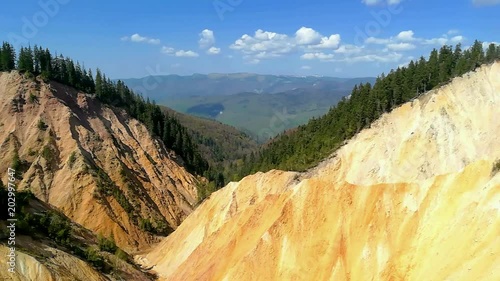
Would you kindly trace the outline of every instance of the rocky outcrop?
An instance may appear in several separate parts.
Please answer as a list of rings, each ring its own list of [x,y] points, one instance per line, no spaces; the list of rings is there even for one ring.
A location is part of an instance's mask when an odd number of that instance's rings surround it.
[[[175,232],[149,251],[136,257],[136,261],[152,268],[164,280],[471,280],[500,280],[500,174],[498,170],[500,155],[500,115],[500,64],[496,63],[455,79],[450,84],[428,93],[384,115],[368,129],[364,130],[316,168],[304,173],[273,171],[251,175],[236,183],[232,183],[215,193],[187,218]]]
[[[55,82],[47,84],[40,80],[25,78],[15,71],[10,73],[0,73],[0,158],[7,160],[0,163],[0,174],[5,174],[15,155],[19,156],[21,174],[17,183],[19,189],[30,189],[40,199],[56,207],[71,219],[96,233],[108,237],[113,236],[118,246],[128,251],[142,250],[157,241],[157,233],[165,235],[172,231],[191,213],[197,201],[197,185],[200,180],[186,171],[182,166],[182,161],[160,141],[151,135],[143,124],[127,115],[123,110],[103,105],[91,96]]]

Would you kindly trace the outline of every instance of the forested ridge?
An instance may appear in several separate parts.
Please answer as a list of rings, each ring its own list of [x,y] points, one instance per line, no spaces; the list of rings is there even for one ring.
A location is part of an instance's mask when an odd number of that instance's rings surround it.
[[[156,104],[129,89],[122,81],[113,81],[97,68],[94,76],[92,70],[88,70],[78,62],[62,55],[52,54],[49,50],[37,46],[31,47],[21,47],[18,54],[10,43],[4,42],[0,50],[0,71],[7,71],[16,70],[28,77],[40,76],[46,82],[53,80],[75,88],[80,91],[92,94],[103,103],[125,109],[131,117],[135,118],[144,123],[150,132],[160,138],[166,146],[174,151],[184,160],[186,168],[193,173],[205,176],[212,181],[221,176],[209,166],[208,162],[204,159],[199,151],[197,144],[193,142],[186,128],[173,116],[166,113]]]
[[[246,175],[259,171],[267,171],[273,169],[303,171],[314,166],[335,151],[346,141],[371,124],[383,114],[417,97],[425,92],[449,82],[452,78],[460,76],[486,63],[491,63],[500,58],[500,46],[491,43],[484,51],[482,42],[476,40],[469,49],[463,51],[460,43],[454,47],[446,45],[432,51],[428,59],[422,56],[419,60],[411,61],[406,67],[399,67],[386,75],[379,76],[374,84],[360,84],[354,87],[349,97],[345,97],[325,115],[319,118],[314,118],[306,124],[288,132],[283,133],[272,140],[255,155],[251,154],[230,178],[235,181]]]

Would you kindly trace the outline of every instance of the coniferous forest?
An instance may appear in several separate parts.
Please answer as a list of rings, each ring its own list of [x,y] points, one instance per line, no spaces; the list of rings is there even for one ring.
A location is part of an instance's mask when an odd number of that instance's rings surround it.
[[[176,118],[161,110],[159,106],[131,90],[121,81],[113,81],[97,68],[94,76],[93,71],[62,55],[54,55],[48,50],[37,46],[31,47],[21,47],[17,56],[14,47],[5,41],[0,50],[0,71],[7,71],[16,70],[31,77],[39,76],[46,82],[53,80],[87,93],[94,94],[97,99],[106,104],[125,109],[133,117],[144,123],[150,132],[160,138],[167,148],[174,150],[185,161],[185,166],[190,172],[207,177],[211,181],[217,180],[218,186],[222,185],[219,174],[208,166],[207,162],[200,153],[197,144],[193,142],[186,128],[180,124]]]
[[[432,51],[428,59],[421,57],[416,61],[411,61],[407,66],[398,68],[378,77],[374,85],[368,83],[355,86],[349,97],[345,97],[325,115],[319,118],[314,118],[304,125],[278,136],[261,149],[258,154],[247,157],[237,173],[231,176],[231,180],[237,180],[246,175],[259,171],[267,171],[273,169],[303,171],[314,166],[335,151],[346,141],[363,129],[368,127],[384,113],[389,112],[400,105],[413,99],[426,92],[449,82],[452,78],[460,76],[475,69],[483,64],[491,63],[500,58],[500,46],[491,43],[484,51],[482,42],[476,40],[469,49],[463,51],[460,43],[454,47],[446,45]]]

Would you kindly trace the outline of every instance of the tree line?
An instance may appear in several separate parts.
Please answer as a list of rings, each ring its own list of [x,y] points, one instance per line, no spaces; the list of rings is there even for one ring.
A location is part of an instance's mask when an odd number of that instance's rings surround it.
[[[500,46],[491,43],[484,51],[482,42],[476,40],[469,49],[463,50],[460,44],[454,47],[446,45],[432,51],[427,59],[423,56],[407,65],[390,71],[387,75],[383,74],[377,78],[373,86],[369,83],[355,85],[349,97],[345,97],[325,115],[319,118],[313,118],[306,124],[290,131],[283,133],[272,140],[255,155],[249,155],[231,177],[236,180],[254,172],[275,169],[303,171],[314,166],[335,151],[346,141],[363,129],[368,127],[385,112],[389,112],[396,107],[417,97],[425,92],[449,82],[452,78],[460,76],[486,63],[491,63],[500,58]]]
[[[186,128],[173,116],[161,110],[159,106],[130,89],[121,81],[113,81],[98,69],[95,72],[95,76],[91,70],[67,57],[51,53],[49,49],[44,49],[38,46],[21,47],[18,54],[10,43],[4,42],[0,50],[0,71],[6,71],[17,70],[26,75],[39,76],[46,82],[53,80],[90,94],[94,94],[97,99],[106,104],[125,109],[130,116],[144,123],[150,132],[161,139],[166,147],[176,152],[184,161],[184,165],[190,172],[207,177],[211,181],[217,180],[219,187],[221,174],[210,168],[208,163],[201,154],[196,143],[194,143]]]

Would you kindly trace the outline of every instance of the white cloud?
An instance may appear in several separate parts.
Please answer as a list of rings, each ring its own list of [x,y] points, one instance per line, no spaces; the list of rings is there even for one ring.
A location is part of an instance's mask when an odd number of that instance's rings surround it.
[[[482,43],[483,49],[487,49],[488,48],[490,44],[496,44],[494,45],[499,46],[500,44],[500,43],[496,42],[484,42]]]
[[[462,42],[466,39],[463,36],[459,35],[460,36],[455,36],[450,39],[450,43],[457,44]]]
[[[175,49],[171,47],[163,46],[161,50],[162,53],[173,56],[180,57],[198,57],[199,55],[199,54],[193,51],[189,50],[188,51],[182,50],[175,50]]]
[[[214,45],[215,43],[215,38],[213,30],[205,29],[199,35],[200,38],[198,42],[201,49],[202,48],[208,48]]]
[[[333,60],[334,56],[333,54],[326,54],[321,52],[317,52],[315,53],[306,53],[301,56],[301,59],[306,60],[312,60],[317,59],[323,61]]]
[[[389,5],[395,5],[399,4],[402,0],[362,0],[362,4],[363,3],[369,6],[372,6],[380,4],[387,3]]]
[[[366,62],[379,62],[383,63],[396,62],[400,61],[403,56],[399,53],[390,53],[388,54],[383,55],[377,54],[369,54],[356,56],[348,57],[345,58],[337,61],[344,61],[349,63]]]
[[[360,47],[353,45],[345,44],[347,45],[341,45],[338,49],[333,51],[334,53],[341,54],[354,54],[359,53],[363,50],[364,46]]]
[[[309,48],[328,49],[337,49],[340,43],[341,39],[339,34],[333,34],[335,35],[331,35],[328,37],[322,37],[320,43],[316,45],[308,46]]]
[[[120,39],[123,41],[129,41],[139,43],[158,44],[160,44],[160,39],[151,38],[142,36],[137,33],[134,34],[130,36],[125,36]]]
[[[285,34],[280,34],[272,32],[264,31],[260,29],[255,32],[254,36],[252,36],[245,34],[239,39],[234,42],[229,48],[240,51],[246,54],[250,54],[257,53],[265,51],[278,53],[282,54],[290,52],[294,46],[289,37]]]
[[[416,48],[416,46],[410,43],[390,43],[392,44],[388,44],[387,47],[389,50],[396,51],[405,51],[412,50]]]
[[[407,30],[409,31],[403,31],[399,33],[396,37],[396,39],[397,39],[404,42],[409,42],[417,40],[414,37],[414,32],[411,30]]]
[[[311,28],[305,27],[301,27],[300,29],[296,31],[295,36],[298,45],[304,45],[317,44],[321,41],[322,37],[320,33]]]
[[[207,54],[214,55],[216,55],[220,53],[221,51],[221,49],[216,47],[211,47],[207,50]]]
[[[280,34],[259,29],[255,33],[253,37],[245,33],[240,39],[237,39],[233,44],[229,45],[231,49],[238,51],[244,54],[246,59],[250,61],[250,63],[258,63],[263,58],[268,58],[279,57],[292,51],[296,46],[294,40],[285,34]],[[258,55],[259,59],[256,58]]]
[[[390,39],[386,39],[371,37],[370,37],[365,40],[365,43],[370,44],[385,44],[383,45],[390,43],[391,41]]]
[[[188,51],[182,50],[178,50],[180,51],[176,51],[175,54],[176,57],[198,57],[199,55],[199,54],[193,51],[189,50]]]
[[[423,38],[418,38],[414,36],[416,34],[411,30],[406,30],[408,31],[403,31],[394,37],[384,38],[380,38],[370,37],[365,40],[365,44],[371,44],[386,45],[386,51],[392,50],[395,51],[403,51],[415,49],[419,45],[436,45],[440,46],[448,44],[455,44],[463,42],[466,38],[461,35],[457,35],[453,37],[449,38],[448,35],[454,34],[452,35],[458,34],[458,30],[451,30],[444,34],[440,37],[427,39]]]
[[[460,31],[456,29],[452,29],[448,31],[447,34],[450,35],[458,34]]]
[[[472,0],[473,4],[477,6],[491,6],[500,4],[500,0]]]
[[[306,65],[305,65],[301,67],[301,69],[305,70],[309,70],[312,68],[310,66]]]
[[[173,54],[175,53],[175,49],[170,47],[164,46],[163,46],[161,50],[162,53],[169,54]]]
[[[246,33],[229,46],[232,49],[240,52],[244,55],[246,59],[256,59],[260,60],[265,59],[281,57],[294,51],[303,51],[319,49],[338,49],[340,42],[340,34],[333,34],[329,36],[323,36],[318,32],[311,28],[305,27],[301,27],[292,35],[282,34],[258,29],[253,36]]]
[[[445,45],[447,44],[449,39],[445,37],[439,37],[441,38],[424,39],[424,40],[423,44],[430,45],[441,45],[439,46]]]

